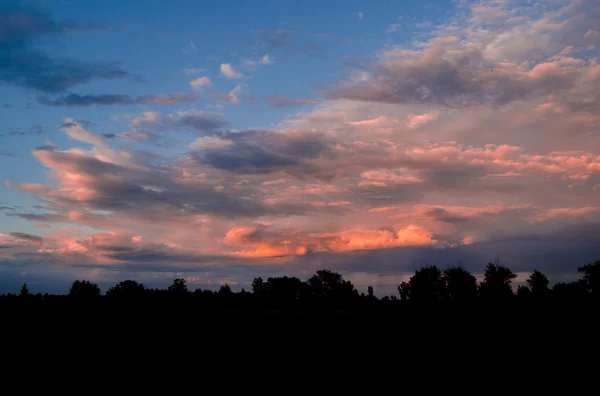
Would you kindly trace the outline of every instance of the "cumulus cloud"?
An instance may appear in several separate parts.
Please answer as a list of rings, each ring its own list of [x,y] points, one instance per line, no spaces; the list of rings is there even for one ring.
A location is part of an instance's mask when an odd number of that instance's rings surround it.
[[[513,8],[510,3],[499,3],[475,2],[470,9],[471,14],[452,29],[440,28],[432,38],[412,48],[399,46],[385,50],[368,71],[362,70],[329,90],[329,97],[366,101],[407,104],[428,103],[453,107],[475,106],[485,104],[500,105],[519,100],[530,100],[545,95],[578,97],[581,93],[588,68],[596,64],[594,59],[574,58],[576,51],[584,51],[598,44],[597,39],[586,34],[595,24],[600,15],[592,0],[585,0],[551,9],[540,16],[537,6],[525,6]],[[509,23],[503,23],[507,17],[524,14],[527,18],[515,18]],[[484,25],[497,28],[484,30]]]
[[[190,81],[190,86],[195,89],[201,89],[212,86],[213,85],[211,81],[208,77],[204,76],[203,76]]]
[[[223,64],[221,64],[220,69],[221,74],[225,77],[229,79],[241,79],[246,77],[241,73],[235,70],[231,64],[227,63]]]

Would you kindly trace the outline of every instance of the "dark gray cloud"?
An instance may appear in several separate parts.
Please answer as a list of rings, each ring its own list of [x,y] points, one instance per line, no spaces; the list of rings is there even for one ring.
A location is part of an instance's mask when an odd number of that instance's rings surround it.
[[[102,133],[103,136],[108,139],[112,139],[116,137],[117,135],[114,133]]]
[[[48,15],[30,8],[20,7],[8,7],[0,6],[0,80],[12,84],[26,88],[30,88],[48,93],[55,93],[64,91],[71,87],[85,83],[95,79],[112,79],[128,77],[129,73],[120,67],[117,63],[101,62],[87,62],[53,57],[35,46],[37,39],[43,37],[56,37],[72,31],[88,29],[92,26],[85,26],[69,20],[60,22],[52,20]]]
[[[0,149],[0,156],[13,157],[15,156],[14,153],[13,153]]]
[[[216,168],[228,170],[240,173],[259,173],[276,171],[286,168],[300,165],[303,160],[317,157],[329,149],[329,145],[323,133],[297,132],[283,133],[266,130],[250,130],[243,132],[227,132],[214,135],[225,141],[231,141],[231,144],[223,145],[216,148],[203,148],[195,150],[192,154],[194,159],[204,164],[209,164]]]
[[[39,244],[43,243],[43,239],[42,237],[26,233],[18,232],[11,232],[10,235],[15,238],[25,241]]]
[[[288,97],[284,95],[273,95],[265,97],[265,101],[272,107],[276,108],[280,108],[298,106],[304,106],[315,105],[319,103],[319,102],[313,100],[301,99],[293,99]]]
[[[186,113],[182,113],[177,119],[171,118],[165,125],[165,127],[175,127],[186,128],[201,132],[209,132],[221,129],[227,127],[229,123],[220,117],[210,114],[188,112]]]
[[[28,213],[12,212],[8,212],[5,216],[14,217],[19,217],[26,220],[30,221],[47,222],[64,222],[68,221],[68,217],[66,215],[60,214],[47,213],[41,214]]]
[[[168,94],[148,95],[135,98],[128,95],[114,94],[81,95],[77,94],[70,94],[51,99],[43,97],[37,99],[42,104],[51,106],[62,107],[89,106],[96,105],[100,106],[121,105],[154,104],[167,105],[192,102],[196,101],[200,99],[198,95],[183,93],[172,93]]]
[[[48,151],[52,151],[56,149],[56,146],[52,144],[44,144],[46,145],[37,146],[35,149],[35,150]]]
[[[3,108],[8,109],[12,108],[12,105],[10,104],[5,104],[4,103]]]
[[[0,211],[5,210],[15,210],[15,208],[10,206],[1,206],[0,204]]]

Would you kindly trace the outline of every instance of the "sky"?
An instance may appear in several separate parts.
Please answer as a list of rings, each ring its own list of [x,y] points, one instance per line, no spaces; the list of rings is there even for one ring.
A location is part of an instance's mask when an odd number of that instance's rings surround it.
[[[253,278],[286,275],[306,278],[322,267],[340,272],[362,291],[372,284],[377,294],[390,294],[419,267],[461,265],[479,277],[490,260],[511,267],[521,283],[534,268],[545,272],[553,282],[577,279],[577,267],[600,258],[600,5],[596,0],[278,1],[169,1],[0,1],[0,293],[17,291],[25,281],[33,292],[65,293],[74,279],[87,279],[105,288],[130,278],[152,287],[166,287],[175,278],[186,278],[189,288],[217,288],[226,282],[236,290],[249,289]]]

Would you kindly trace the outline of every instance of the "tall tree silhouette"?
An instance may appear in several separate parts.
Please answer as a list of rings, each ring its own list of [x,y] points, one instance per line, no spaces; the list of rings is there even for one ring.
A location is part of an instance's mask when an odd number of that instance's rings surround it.
[[[27,283],[24,283],[21,288],[19,296],[25,298],[29,297],[31,295],[27,286]]]
[[[410,285],[408,282],[404,281],[398,286],[398,291],[400,298],[401,301],[407,301],[410,297]]]
[[[587,264],[578,268],[578,272],[583,273],[583,277],[582,282],[587,291],[590,292],[595,300],[600,300],[600,260],[593,263]]]
[[[255,277],[252,283],[252,291],[255,295],[259,296],[264,294],[265,290],[266,290],[265,283],[261,277],[257,277],[256,279]]]
[[[550,290],[549,287],[549,281],[547,277],[541,272],[535,269],[530,276],[526,281],[527,284],[533,296],[538,298],[542,298],[548,296]]]
[[[459,266],[446,269],[443,274],[443,279],[446,285],[446,292],[449,300],[455,302],[471,302],[475,300],[477,296],[477,286],[476,279],[470,272]]]
[[[426,267],[416,270],[414,275],[410,279],[409,283],[410,287],[410,298],[412,301],[426,303],[439,301],[445,297],[445,282],[442,276],[442,273],[436,265]]]
[[[512,272],[509,268],[498,264],[489,263],[486,268],[484,275],[484,279],[480,286],[479,290],[481,298],[488,301],[501,301],[509,299],[514,295],[511,286],[512,281],[517,275]]]
[[[173,280],[173,282],[168,288],[168,292],[171,297],[176,301],[181,300],[185,300],[189,295],[189,294],[185,279],[178,278]]]

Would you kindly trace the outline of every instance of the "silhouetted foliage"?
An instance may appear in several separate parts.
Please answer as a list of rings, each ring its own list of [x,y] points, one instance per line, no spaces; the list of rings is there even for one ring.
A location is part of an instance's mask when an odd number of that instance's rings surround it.
[[[575,281],[567,283],[559,282],[553,286],[552,291],[553,296],[556,300],[573,303],[585,301],[588,293],[586,289],[585,282],[581,281]]]
[[[588,291],[593,295],[595,299],[600,299],[600,260],[592,264],[592,263],[587,264],[578,268],[578,272],[583,273],[583,280],[582,278],[583,285],[586,289]]]
[[[145,298],[146,294],[144,285],[133,280],[127,280],[119,283],[115,286],[108,289],[106,293],[107,298],[117,302],[124,303],[138,303],[142,302]]]
[[[407,282],[403,281],[398,287],[398,292],[400,296],[400,300],[403,301],[407,301],[410,297],[410,284]]]
[[[96,301],[100,298],[101,294],[100,287],[99,289],[98,285],[85,280],[77,280],[72,283],[68,295],[71,300],[81,302],[87,302]]]
[[[24,283],[21,288],[19,296],[25,298],[30,296],[30,293],[26,283]]]
[[[185,279],[181,279],[177,278],[179,279],[174,279],[173,283],[168,287],[168,291],[173,295],[180,296],[186,295],[188,292],[188,290]]]
[[[528,285],[533,297],[542,298],[546,297],[549,293],[550,289],[549,288],[549,280],[544,274],[537,270],[534,270],[530,277],[526,281],[527,285]]]
[[[307,281],[309,288],[310,297],[313,299],[332,302],[336,302],[351,301],[353,298],[358,297],[358,293],[350,281],[345,281],[340,274],[327,270],[320,270]]]
[[[477,286],[476,279],[470,272],[459,266],[457,267],[452,267],[445,270],[443,274],[443,278],[446,288],[446,294],[449,300],[455,302],[473,302],[477,297]]]
[[[359,294],[354,285],[340,274],[326,269],[319,270],[304,282],[298,278],[285,276],[253,279],[251,292],[245,291],[235,292],[229,284],[222,284],[217,291],[198,289],[190,293],[185,279],[174,279],[167,289],[149,289],[134,280],[125,280],[108,289],[103,298],[98,285],[86,280],[77,280],[73,282],[66,297],[40,294],[32,295],[24,283],[18,295],[0,295],[1,303],[26,302],[23,306],[32,307],[39,303],[45,306],[59,305],[65,301],[96,305],[103,303],[105,308],[141,309],[145,307],[158,307],[165,303],[170,309],[177,305],[184,306],[195,305],[203,309],[220,310],[263,310],[271,314],[275,312],[320,312],[328,309],[339,312],[359,312],[365,309],[388,309],[392,307],[409,307],[424,304],[431,306],[443,302],[445,307],[505,302],[544,304],[588,304],[594,292],[598,293],[598,271],[600,261],[578,268],[583,275],[581,280],[567,283],[556,283],[551,289],[549,279],[538,270],[534,270],[524,285],[517,286],[515,299],[511,285],[516,276],[509,268],[490,262],[485,269],[484,278],[478,288],[475,276],[461,266],[450,267],[443,271],[434,265],[417,269],[408,282],[403,282],[397,286],[398,295],[376,297],[374,286],[368,286],[365,293]]]
[[[409,283],[410,287],[410,300],[421,303],[430,303],[442,300],[446,294],[446,287],[445,282],[442,276],[442,273],[438,267],[434,265],[435,266],[424,267],[416,271],[414,275],[410,279]]]
[[[512,281],[517,275],[515,274],[508,268],[498,264],[489,263],[486,268],[484,275],[484,279],[479,288],[479,292],[482,299],[489,301],[506,301],[512,297],[513,293],[511,285]]]

